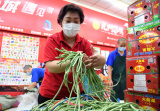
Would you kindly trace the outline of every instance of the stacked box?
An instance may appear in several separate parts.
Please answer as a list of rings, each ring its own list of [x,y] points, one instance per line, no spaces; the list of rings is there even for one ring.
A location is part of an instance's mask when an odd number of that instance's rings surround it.
[[[160,59],[159,59],[160,57],[158,56],[142,56],[138,57],[126,58],[126,74],[128,75],[132,74],[130,75],[137,74],[135,75],[142,74],[159,74]]]
[[[145,109],[148,109],[154,111],[159,111],[160,109],[160,95],[149,94],[143,93],[139,93],[131,92],[126,90],[124,91],[125,93],[125,102],[132,102],[136,103],[140,106]]]
[[[140,1],[139,1],[128,7],[128,23],[129,27],[133,27],[133,26],[148,22],[153,20],[152,7],[151,0],[142,0]]]
[[[127,75],[127,90],[130,91],[139,92],[143,92],[153,94],[160,94],[160,78],[159,74],[139,74],[135,75]]]
[[[126,62],[127,86],[127,90],[131,91],[142,92],[150,93],[155,94],[159,94],[160,84],[160,78],[159,80],[160,74],[159,70],[160,68],[160,24],[160,20],[156,20],[146,24],[142,24],[128,29],[127,41],[126,46],[126,57],[127,55]],[[149,78],[152,77],[154,78]]]
[[[157,111],[160,106],[160,53],[160,8],[159,6],[160,0],[138,0],[138,1],[134,3],[128,7],[128,24],[129,28],[127,28],[127,33],[126,54],[126,74],[127,90],[125,90],[125,101],[132,102],[134,102],[138,104],[145,109],[149,109]]]
[[[127,77],[126,75],[127,83],[127,90],[131,91],[142,92],[150,93],[155,94],[160,94],[160,77],[159,73],[160,65],[160,57],[158,56],[142,56],[138,57],[126,58],[126,71]]]
[[[125,56],[129,57],[133,57],[144,56],[156,55],[160,55],[160,37],[152,37],[154,38],[140,40],[127,42],[126,47],[127,55]]]
[[[150,22],[146,24],[139,25],[132,28],[128,28],[127,31],[128,29],[127,40],[126,49],[127,53],[127,57],[132,57],[145,56],[156,55],[160,55],[160,20],[156,20],[151,22]]]
[[[159,18],[159,3],[160,1],[158,0],[138,0],[138,1],[134,3],[128,7],[128,26],[131,27],[141,24],[146,23]]]

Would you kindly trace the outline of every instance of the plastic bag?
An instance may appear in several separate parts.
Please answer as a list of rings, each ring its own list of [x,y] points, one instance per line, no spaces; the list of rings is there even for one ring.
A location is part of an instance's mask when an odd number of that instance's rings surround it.
[[[16,97],[13,97],[9,95],[0,95],[0,110],[4,110],[9,108],[14,104],[17,102]]]
[[[31,110],[32,108],[33,107],[38,105],[38,94],[39,96],[38,92],[32,93],[33,92],[29,92],[23,95],[20,95],[17,99],[20,103],[17,108],[16,111],[27,110]]]

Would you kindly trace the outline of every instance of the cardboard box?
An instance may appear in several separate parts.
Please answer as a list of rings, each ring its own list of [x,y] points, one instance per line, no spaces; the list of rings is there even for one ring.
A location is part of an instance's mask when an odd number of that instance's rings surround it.
[[[155,20],[153,21],[152,21],[148,23],[139,25],[131,28],[127,28],[127,57],[145,56],[152,55],[160,55],[160,20]]]
[[[143,56],[145,57],[140,57],[126,58],[126,74],[159,74],[160,62],[159,58],[160,58],[159,56]]]
[[[156,55],[160,55],[160,37],[152,37],[148,39],[147,39],[143,37],[142,37],[143,39],[131,41],[127,41],[126,46],[126,53],[127,55],[125,56],[130,57],[145,56]]]
[[[141,24],[149,22],[153,20],[160,19],[160,10],[159,3],[160,5],[160,0],[139,0],[129,6],[128,9],[128,26],[131,27]]]
[[[128,7],[128,23],[129,27],[131,27],[141,24],[148,22],[153,20],[152,7],[152,5],[151,0],[141,0],[139,1],[138,1],[134,3]]]
[[[152,9],[152,5],[151,1],[153,0],[139,0],[129,6],[128,9],[127,13],[128,11],[128,21],[134,19],[135,17],[140,15],[151,11]]]
[[[156,42],[154,40],[152,41],[149,39],[150,40],[149,42],[146,38],[151,38],[151,39],[156,37],[160,37],[160,25],[154,27],[153,28],[143,29],[140,31],[135,31],[135,38],[139,40],[142,39],[144,40],[140,42],[143,44],[146,44],[146,41],[143,41],[146,39],[148,43]]]
[[[151,11],[147,13],[137,17],[136,15],[135,19],[129,20],[128,23],[128,27],[132,27],[138,25],[149,22],[153,20],[153,17],[151,16],[153,16]]]
[[[157,20],[156,20],[146,23],[139,25],[133,27],[127,28],[127,41],[132,41],[138,39],[136,40],[143,39],[154,37],[158,37],[156,36],[160,37],[160,19],[159,19]]]
[[[138,47],[139,55],[143,56],[144,54],[144,56],[149,55],[160,55],[160,37],[153,37],[153,38],[138,40],[137,43]]]
[[[160,109],[160,95],[156,95],[150,94],[140,93],[130,92],[126,90],[124,91],[125,95],[125,102],[132,102],[136,103],[143,108],[146,109],[154,111],[159,111]]]
[[[159,74],[136,74],[134,75],[127,75],[126,77],[127,81],[126,79],[127,83],[127,90],[137,92],[143,92],[153,94],[160,94],[160,78]]]

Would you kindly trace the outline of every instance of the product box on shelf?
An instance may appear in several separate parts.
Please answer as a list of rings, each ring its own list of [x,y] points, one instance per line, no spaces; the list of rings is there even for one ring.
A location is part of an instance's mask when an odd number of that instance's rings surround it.
[[[144,23],[148,22],[153,20],[152,7],[152,5],[151,0],[140,0],[134,3],[128,7],[128,26],[131,27]]]
[[[151,39],[156,37],[160,37],[160,25],[150,28],[146,29],[143,30],[143,29],[140,31],[135,31],[135,38],[139,40],[139,39],[143,39],[144,40],[148,38],[152,38]],[[145,44],[147,42],[143,42],[141,41],[142,44]],[[155,42],[153,41],[148,41],[148,43],[151,42]],[[135,30],[136,30],[136,29],[135,28]]]
[[[133,75],[127,75],[126,77],[127,81],[126,79],[127,85],[127,90],[137,92],[141,92],[155,94],[160,94],[160,75],[158,74],[135,74]]]
[[[137,56],[138,54],[139,51],[139,55],[143,56],[144,54],[144,56],[147,55],[160,55],[160,37],[155,37],[147,39],[142,39],[137,41],[138,49]]]
[[[136,40],[140,39],[144,39],[152,37],[156,37],[158,36],[159,38],[160,34],[160,19],[155,19],[157,20],[154,20],[150,22],[142,24],[132,27],[127,28],[127,41],[132,41],[138,39]]]
[[[124,91],[125,95],[125,102],[132,102],[136,103],[143,108],[146,109],[153,111],[160,111],[160,95],[148,94],[143,93],[139,93],[131,92],[127,90]]]
[[[153,0],[139,0],[129,6],[128,9],[128,20],[130,20],[135,19],[135,17],[148,12],[151,11],[152,5],[151,1]]]
[[[127,41],[126,46],[126,53],[127,55],[125,56],[130,57],[145,56],[156,55],[160,55],[160,37],[151,37],[146,39],[143,35],[142,39],[131,41]]]
[[[156,20],[152,21],[148,23],[143,24],[135,26],[136,27],[127,28],[127,46],[126,44],[127,57],[145,56],[152,55],[160,55],[160,20]]]
[[[153,20],[152,13],[151,11],[147,13],[135,18],[136,19],[129,20],[128,23],[128,27],[132,27],[137,25],[149,22]]]
[[[126,58],[126,74],[131,74],[129,75],[134,74],[159,74],[160,62],[160,57],[158,56],[141,56],[143,57],[138,57]]]

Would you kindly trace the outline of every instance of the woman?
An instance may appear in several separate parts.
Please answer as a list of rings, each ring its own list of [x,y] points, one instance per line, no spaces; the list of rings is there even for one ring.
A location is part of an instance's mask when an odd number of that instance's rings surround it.
[[[57,64],[60,61],[54,57],[60,56],[58,55],[61,53],[54,49],[56,48],[61,49],[62,47],[69,51],[73,51],[78,52],[76,51],[81,51],[86,54],[83,58],[84,63],[86,64],[87,68],[94,68],[92,67],[101,68],[105,63],[105,57],[102,56],[98,54],[94,53],[93,47],[91,45],[87,40],[81,37],[77,34],[80,29],[80,24],[82,24],[84,20],[84,16],[83,11],[80,7],[74,4],[66,4],[60,11],[57,19],[63,30],[49,37],[48,36],[44,50],[44,58],[46,66],[46,69],[43,81],[41,86],[40,93],[38,98],[38,102],[39,104],[53,98],[57,92],[63,80],[64,75],[66,66],[68,65],[69,61],[66,63],[61,65]],[[61,99],[67,97],[69,97],[69,93],[66,87],[64,85],[56,98],[57,99]],[[73,78],[72,73],[69,73],[69,78],[68,76],[69,81],[73,82]],[[83,90],[81,84],[80,85],[79,84],[81,93]],[[71,91],[72,85],[72,84],[68,84]],[[71,95],[76,97],[76,94]]]

